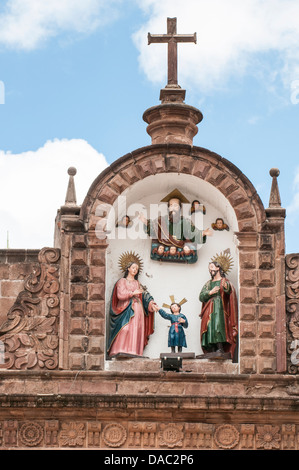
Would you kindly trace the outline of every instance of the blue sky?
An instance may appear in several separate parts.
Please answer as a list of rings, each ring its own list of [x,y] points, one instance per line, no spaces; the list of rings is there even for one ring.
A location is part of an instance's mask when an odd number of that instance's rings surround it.
[[[166,84],[166,46],[147,44],[147,33],[166,33],[166,17],[177,17],[179,34],[197,32],[198,43],[179,45],[179,84],[187,90],[186,103],[199,108],[204,117],[193,143],[217,153],[231,161],[252,181],[266,207],[271,187],[270,167],[280,168],[279,185],[283,207],[287,209],[286,230],[287,252],[299,252],[297,237],[299,205],[299,4],[296,0],[153,0],[7,0],[0,0],[0,197],[0,248],[6,248],[7,231],[11,248],[39,248],[52,245],[56,211],[64,202],[68,178],[67,167],[77,167],[76,183],[78,203],[82,202],[89,187],[98,174],[109,164],[126,153],[151,143],[141,116],[146,109],[159,103],[159,92]]]

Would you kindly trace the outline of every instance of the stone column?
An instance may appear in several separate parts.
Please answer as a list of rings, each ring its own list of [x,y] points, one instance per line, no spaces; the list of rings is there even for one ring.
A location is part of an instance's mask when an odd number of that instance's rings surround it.
[[[281,202],[277,179],[280,173],[277,168],[273,168],[269,171],[272,178],[272,184],[269,201],[269,206],[266,210],[266,214],[268,221],[268,226],[274,233],[275,243],[273,257],[274,255],[273,263],[275,267],[275,295],[276,325],[276,346],[277,368],[277,372],[285,372],[287,367],[286,362],[286,312],[285,281],[286,277],[285,268],[285,224],[286,210],[281,207]]]

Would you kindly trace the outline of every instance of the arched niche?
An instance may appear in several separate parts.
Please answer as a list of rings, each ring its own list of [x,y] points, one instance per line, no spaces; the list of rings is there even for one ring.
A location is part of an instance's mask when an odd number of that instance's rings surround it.
[[[275,260],[276,240],[275,229],[267,225],[265,209],[254,187],[245,175],[233,164],[219,155],[202,148],[179,144],[162,144],[142,148],[120,158],[95,179],[82,205],[79,218],[87,234],[88,258],[91,270],[101,269],[101,274],[90,278],[86,298],[89,311],[97,311],[105,318],[113,284],[121,275],[118,266],[118,257],[125,250],[139,250],[144,262],[143,281],[159,303],[167,302],[170,295],[189,298],[183,310],[194,319],[196,334],[189,339],[190,349],[199,352],[197,332],[199,328],[198,314],[200,310],[198,295],[203,282],[209,279],[207,268],[210,258],[220,251],[229,248],[234,259],[234,266],[230,276],[238,292],[239,301],[240,335],[240,372],[275,371],[275,328],[277,303],[275,285]],[[184,288],[186,267],[176,265],[173,278],[169,273],[170,267],[150,262],[147,237],[137,245],[135,240],[127,240],[126,244],[110,240],[107,235],[113,224],[127,210],[126,206],[141,203],[146,207],[151,201],[157,202],[175,187],[190,199],[198,199],[208,207],[203,224],[208,227],[216,216],[223,217],[230,228],[229,232],[215,233],[199,251],[199,260],[196,265],[187,267],[194,290],[191,295],[189,285]],[[166,350],[166,320],[158,319],[156,339],[152,339],[145,353],[152,357],[157,355],[157,350]],[[259,337],[259,319],[265,320],[265,326],[274,332],[264,351],[265,340]],[[157,290],[156,285],[158,279],[164,279]],[[127,200],[123,206],[118,201]],[[184,279],[183,284],[176,281]],[[99,292],[98,298],[93,294]]]
[[[238,231],[237,220],[233,208],[221,192],[211,184],[192,175],[173,173],[151,175],[127,188],[115,201],[107,219],[106,281],[105,292],[106,300],[110,297],[114,284],[121,275],[118,263],[121,254],[127,251],[133,251],[140,256],[144,264],[143,270],[139,278],[140,282],[147,287],[159,306],[170,303],[169,295],[174,295],[177,302],[186,297],[187,301],[183,306],[182,310],[188,318],[189,326],[186,330],[187,346],[184,352],[193,352],[197,355],[202,354],[200,343],[200,303],[198,298],[201,288],[209,278],[208,267],[209,262],[213,256],[225,250],[229,250],[234,261],[233,267],[229,277],[238,290],[238,260],[237,239],[234,233]],[[199,247],[197,263],[191,264],[152,260],[150,256],[151,246],[151,239],[144,233],[144,227],[137,214],[140,210],[149,218],[155,218],[155,210],[159,207],[162,213],[167,211],[167,204],[160,201],[176,188],[191,202],[197,198],[206,209],[206,214],[199,213],[196,223],[199,229],[211,227],[217,217],[222,217],[227,224],[230,230],[217,231],[212,229],[213,236],[207,238],[207,242]],[[158,314],[155,318],[155,331],[144,351],[145,356],[151,358],[158,358],[161,352],[170,352],[167,343],[169,323]],[[127,213],[133,222],[131,228],[115,227],[116,223]],[[185,204],[182,210],[186,219],[190,218],[190,212],[191,204]],[[106,316],[109,312],[109,302],[106,306]]]

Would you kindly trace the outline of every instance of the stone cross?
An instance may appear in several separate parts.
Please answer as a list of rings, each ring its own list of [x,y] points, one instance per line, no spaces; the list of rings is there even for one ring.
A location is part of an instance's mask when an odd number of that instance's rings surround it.
[[[161,35],[153,35],[150,33],[148,33],[148,44],[155,43],[168,43],[168,85],[178,85],[177,70],[177,59],[178,55],[177,50],[177,44],[180,42],[184,43],[188,42],[192,42],[196,43],[197,39],[195,34],[181,35],[177,34],[177,18],[167,18],[167,34]]]

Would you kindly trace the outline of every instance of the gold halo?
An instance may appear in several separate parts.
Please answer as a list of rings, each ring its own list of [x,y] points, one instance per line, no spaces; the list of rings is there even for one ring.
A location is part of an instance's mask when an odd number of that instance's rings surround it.
[[[212,258],[210,262],[212,263],[217,262],[221,267],[224,273],[229,273],[227,272],[231,271],[233,264],[234,264],[232,256],[230,254],[230,250],[228,249],[218,254],[217,254]]]
[[[175,295],[170,295],[171,304],[177,304],[181,306],[188,301],[186,300],[188,299],[184,298],[179,302],[176,302],[174,296]],[[167,308],[171,309],[169,308],[172,306],[165,303],[163,303],[162,307]]]
[[[132,263],[136,263],[139,267],[139,272],[141,272],[143,268],[143,262],[139,255],[134,252],[130,251],[131,252],[124,252],[119,258],[118,264],[122,272],[125,272],[130,264]]]

